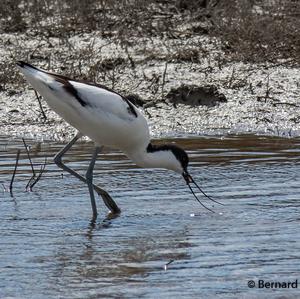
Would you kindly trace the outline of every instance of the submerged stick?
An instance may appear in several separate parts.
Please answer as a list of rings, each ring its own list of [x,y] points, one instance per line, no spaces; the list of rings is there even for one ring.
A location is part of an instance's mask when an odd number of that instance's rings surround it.
[[[6,187],[2,182],[1,184],[3,188],[3,192],[7,192],[8,191]]]
[[[167,270],[169,265],[174,262],[174,260],[170,260],[169,262],[164,265],[164,270],[166,271]]]
[[[27,154],[28,158],[29,159],[32,170],[32,171],[35,175],[35,172],[32,162],[28,148],[24,138],[22,138],[23,143]]]
[[[25,188],[27,190],[29,186],[32,181],[36,176],[36,175],[33,165],[30,155],[27,145],[24,138],[22,138],[23,143],[27,154],[27,156],[31,166],[32,172],[33,173],[27,184]]]
[[[15,166],[13,174],[11,180],[9,187],[9,189],[12,196],[12,194],[13,184],[16,172],[18,165],[20,153],[20,148],[17,152]]]
[[[22,138],[23,143],[27,154],[28,160],[29,160],[32,171],[32,173],[33,173],[26,186],[26,191],[29,189],[31,192],[33,188],[37,183],[40,179],[42,175],[43,174],[46,167],[47,159],[46,157],[43,165],[41,166],[40,171],[38,176],[37,177],[36,172],[33,165],[29,150],[28,149],[27,145],[24,138]]]
[[[41,167],[40,172],[36,179],[30,186],[30,190],[31,192],[33,188],[36,184],[41,178],[42,174],[43,174],[46,167],[47,162],[47,158],[45,158],[45,162],[44,163]]]

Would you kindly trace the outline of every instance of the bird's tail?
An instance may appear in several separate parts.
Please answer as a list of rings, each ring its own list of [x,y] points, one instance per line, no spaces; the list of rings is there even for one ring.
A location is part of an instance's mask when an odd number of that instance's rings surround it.
[[[28,82],[38,91],[40,91],[43,86],[44,85],[49,83],[52,79],[45,71],[23,61],[18,61],[16,64],[25,77]]]
[[[19,68],[24,69],[22,68],[34,69],[38,71],[40,71],[39,69],[30,64],[23,61],[17,61],[16,63]]]

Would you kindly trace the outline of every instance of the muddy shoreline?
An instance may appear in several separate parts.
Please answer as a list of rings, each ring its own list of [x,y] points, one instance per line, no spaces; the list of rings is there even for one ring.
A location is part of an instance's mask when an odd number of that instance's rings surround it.
[[[274,64],[248,64],[240,62],[224,62],[221,66],[219,60],[222,50],[221,45],[206,36],[191,37],[184,43],[179,39],[166,39],[154,38],[148,41],[141,38],[139,42],[125,49],[116,43],[105,39],[95,32],[72,36],[68,41],[68,47],[57,38],[51,38],[47,43],[25,34],[0,34],[1,63],[10,62],[10,69],[14,68],[13,62],[17,59],[24,59],[36,65],[57,73],[67,74],[72,60],[75,77],[84,79],[88,68],[101,60],[108,69],[94,77],[96,81],[126,95],[133,94],[140,96],[144,103],[142,109],[149,120],[152,136],[204,135],[243,134],[247,133],[291,137],[300,136],[300,88],[299,84],[300,72],[299,68],[286,66],[285,62]],[[43,118],[34,92],[22,78],[18,77],[17,70],[12,70],[11,81],[1,84],[0,99],[0,135],[21,136],[40,139],[69,139],[74,133],[74,129],[70,127],[42,102],[47,118],[46,122]],[[196,99],[201,104],[189,103],[185,104],[172,97],[172,91],[183,86],[213,86],[218,93],[223,95],[226,101],[217,102],[211,105]],[[183,52],[193,48],[194,44],[201,44],[210,55],[194,60],[175,57],[176,53]],[[93,47],[93,55],[89,61],[81,61],[68,55],[69,47],[74,48],[73,54]],[[16,47],[23,48],[24,52],[11,56]],[[60,55],[65,57],[65,65],[56,58]],[[35,48],[35,56],[26,55]],[[133,64],[125,63],[130,59]]]

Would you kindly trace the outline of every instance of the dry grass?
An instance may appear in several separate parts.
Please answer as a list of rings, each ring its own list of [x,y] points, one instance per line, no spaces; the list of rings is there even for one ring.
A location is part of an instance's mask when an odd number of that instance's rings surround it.
[[[22,32],[49,37],[66,37],[83,32],[100,31],[103,37],[115,38],[122,43],[127,44],[134,43],[135,37],[168,36],[176,38],[176,28],[181,24],[187,24],[193,21],[205,20],[211,24],[206,33],[202,29],[198,33],[199,26],[195,26],[193,34],[209,33],[218,36],[224,44],[224,50],[236,59],[255,61],[271,61],[282,58],[293,58],[299,61],[300,45],[300,2],[296,0],[179,0],[172,1],[138,0],[122,0],[118,1],[108,0],[33,0],[29,1],[19,0],[1,0],[0,5],[0,20],[2,32]],[[194,52],[192,60],[197,56]],[[178,52],[179,60],[182,55]]]
[[[300,2],[296,0],[266,0],[262,1],[254,0],[220,0],[213,13],[213,31],[222,41],[224,51],[231,56],[232,59],[253,62],[266,62],[276,63],[281,59],[287,59],[293,64],[300,64]]]
[[[169,6],[168,1],[162,1],[162,4],[154,0],[135,0],[131,1],[123,0],[118,1],[108,0],[33,0],[29,1],[15,0],[4,0],[0,2],[0,11],[1,27],[3,32],[21,32],[30,29],[37,34],[43,33],[49,36],[55,36],[70,35],[81,32],[89,32],[95,30],[101,31],[104,37],[133,37],[141,34],[146,35],[155,35],[167,30],[171,26],[175,16],[170,11],[164,12],[164,8]]]
[[[163,0],[122,0],[118,1],[106,0],[4,0],[0,2],[0,33],[23,33],[30,39],[34,38],[41,41],[34,49],[25,44],[15,44],[11,51],[9,60],[0,63],[0,89],[5,90],[11,81],[20,84],[20,76],[12,64],[19,58],[47,63],[46,68],[60,67],[62,72],[68,75],[95,81],[109,82],[109,86],[114,88],[119,75],[124,67],[130,67],[134,71],[136,63],[129,53],[129,48],[135,45],[137,40],[143,38],[150,40],[154,37],[158,37],[164,40],[176,40],[180,46],[174,49],[167,55],[153,55],[152,59],[186,63],[200,64],[210,54],[202,45],[189,43],[189,37],[199,36],[204,34],[221,41],[223,52],[219,54],[219,68],[226,62],[233,60],[252,62],[269,62],[275,64],[280,63],[292,65],[300,65],[300,2],[296,0]],[[127,58],[117,56],[113,58],[101,58],[101,49],[97,49],[92,42],[87,46],[79,49],[72,48],[68,39],[76,34],[95,32],[105,39],[121,46],[127,54]],[[59,38],[62,48],[52,53],[46,53],[44,48],[51,48],[51,37]],[[150,90],[156,84],[154,79],[149,81]],[[158,86],[155,91],[159,90]]]

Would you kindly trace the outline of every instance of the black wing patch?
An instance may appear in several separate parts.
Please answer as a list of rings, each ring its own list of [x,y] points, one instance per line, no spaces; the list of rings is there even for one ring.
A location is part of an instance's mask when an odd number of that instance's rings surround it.
[[[70,82],[69,80],[76,82],[85,84],[107,90],[108,91],[114,93],[118,95],[127,103],[128,107],[128,112],[136,117],[138,117],[138,115],[133,104],[125,97],[111,89],[103,85],[95,83],[87,82],[83,80],[77,80],[71,79],[67,77],[50,73],[48,74],[52,75],[55,79],[55,80],[63,84],[63,88],[70,94],[75,97],[82,106],[85,106],[89,104],[83,100],[79,95],[77,91],[74,87]]]
[[[53,74],[51,74],[55,79],[55,80],[63,85],[63,89],[72,96],[76,98],[76,99],[81,105],[81,106],[85,107],[87,105],[87,101],[86,103],[79,95],[78,92],[66,77],[61,76]]]
[[[121,96],[123,100],[127,103],[129,107],[127,108],[128,112],[132,114],[136,117],[138,117],[138,115],[135,109],[133,104],[126,98],[122,96]]]
[[[103,85],[96,83],[88,82],[81,80],[72,80],[81,83],[88,84],[86,85],[94,86],[99,88],[104,89],[108,91],[116,94],[120,96],[128,105],[128,112],[136,117],[138,117],[138,115],[133,104],[130,101],[130,100],[125,97],[124,96],[109,88],[104,85]]]
[[[72,81],[89,85],[97,87],[109,91],[118,95],[127,103],[128,107],[128,112],[136,117],[138,117],[138,115],[135,109],[135,107],[130,101],[130,100],[120,94],[109,88],[103,85],[97,84],[98,83],[87,82],[83,80],[78,80],[72,79],[68,77],[45,71],[23,61],[19,61],[18,60],[17,65],[21,67],[29,67],[45,73],[53,77],[58,82],[62,84],[65,91],[71,95],[84,107],[89,105],[89,103],[85,101],[84,100],[79,94],[75,87],[72,85],[70,81]],[[49,86],[47,86],[51,89],[54,89]]]

